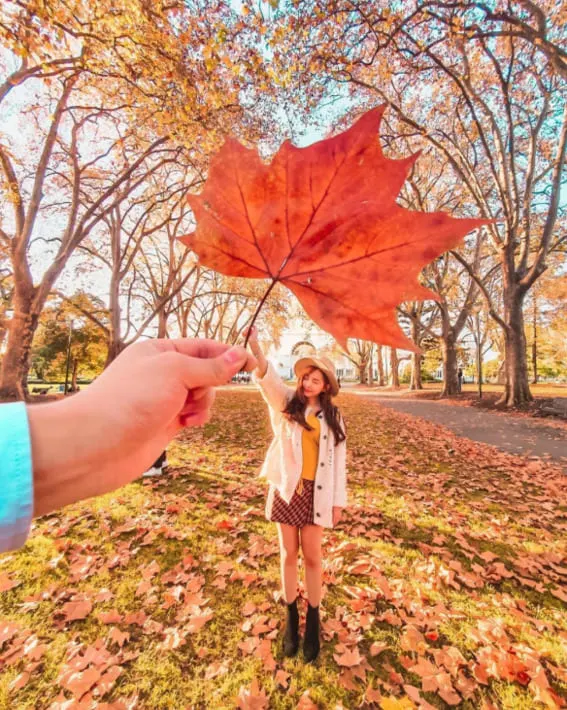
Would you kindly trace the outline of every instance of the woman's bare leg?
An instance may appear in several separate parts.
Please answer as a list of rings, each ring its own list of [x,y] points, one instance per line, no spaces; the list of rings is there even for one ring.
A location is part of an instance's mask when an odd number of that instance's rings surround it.
[[[322,587],[322,554],[321,549],[322,545],[323,527],[316,525],[307,525],[301,528],[301,544],[305,566],[305,577],[308,600],[312,607],[318,607],[321,601]]]
[[[280,548],[281,571],[282,587],[284,598],[287,604],[291,604],[297,597],[298,576],[297,569],[299,542],[298,528],[287,524],[277,523]]]

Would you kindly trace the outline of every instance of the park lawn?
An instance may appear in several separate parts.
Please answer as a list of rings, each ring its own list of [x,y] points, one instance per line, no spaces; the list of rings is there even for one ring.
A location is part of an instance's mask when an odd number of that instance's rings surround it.
[[[325,535],[324,643],[320,659],[312,666],[282,657],[279,640],[283,611],[280,600],[276,528],[263,518],[265,484],[255,477],[270,437],[266,407],[255,390],[219,391],[213,419],[202,429],[184,432],[170,448],[171,473],[162,478],[137,482],[115,493],[41,519],[23,550],[0,557],[0,660],[0,708],[127,708],[374,708],[453,707],[515,710],[559,707],[567,701],[567,497],[562,473],[539,461],[528,461],[458,438],[444,430],[344,392],[338,399],[348,424],[350,504],[343,525]]]

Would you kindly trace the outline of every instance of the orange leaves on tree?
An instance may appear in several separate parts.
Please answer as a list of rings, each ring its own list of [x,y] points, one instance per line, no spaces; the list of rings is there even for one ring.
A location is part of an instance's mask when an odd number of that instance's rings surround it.
[[[416,349],[397,324],[396,306],[404,301],[437,298],[433,293],[419,284],[418,276],[423,267],[448,249],[456,247],[467,233],[485,222],[473,219],[455,219],[444,213],[426,213],[408,210],[395,203],[401,188],[417,156],[394,161],[384,157],[377,136],[384,107],[368,111],[348,131],[301,149],[285,141],[270,164],[264,164],[256,152],[229,138],[212,161],[209,176],[202,194],[188,197],[197,221],[197,231],[182,238],[206,266],[229,276],[269,279],[287,286],[298,298],[311,318],[346,347],[347,338],[358,338],[403,348]]]

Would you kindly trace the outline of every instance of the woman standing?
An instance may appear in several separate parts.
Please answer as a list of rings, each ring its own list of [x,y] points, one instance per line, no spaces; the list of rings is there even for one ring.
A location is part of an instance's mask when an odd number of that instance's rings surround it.
[[[339,391],[334,366],[327,358],[309,357],[300,359],[293,367],[298,379],[295,391],[286,386],[271,364],[267,362],[257,340],[257,331],[253,328],[248,342],[259,363],[253,377],[268,405],[274,437],[266,455],[261,473],[270,483],[266,506],[266,517],[277,524],[280,546],[282,586],[287,609],[287,620],[284,638],[284,655],[295,656],[299,646],[299,618],[297,606],[297,562],[300,543],[304,559],[308,604],[304,644],[304,658],[309,662],[317,658],[320,648],[319,608],[322,588],[322,546],[323,528],[337,526],[346,503],[346,440],[344,422],[332,399]]]

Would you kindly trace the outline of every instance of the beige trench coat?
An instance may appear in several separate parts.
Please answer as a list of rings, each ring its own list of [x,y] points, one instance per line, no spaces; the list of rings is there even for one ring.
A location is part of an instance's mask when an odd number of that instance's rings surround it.
[[[268,518],[274,494],[277,489],[284,502],[289,503],[299,482],[302,469],[302,427],[296,422],[288,420],[282,413],[288,401],[294,394],[294,389],[288,388],[269,362],[267,371],[263,378],[252,376],[269,407],[270,418],[274,436],[267,453],[259,475],[266,478],[271,483],[266,506],[266,514]],[[347,503],[346,476],[346,440],[335,446],[334,437],[322,413],[319,414],[321,429],[319,451],[314,493],[314,522],[324,527],[333,527],[332,507],[345,507]]]

